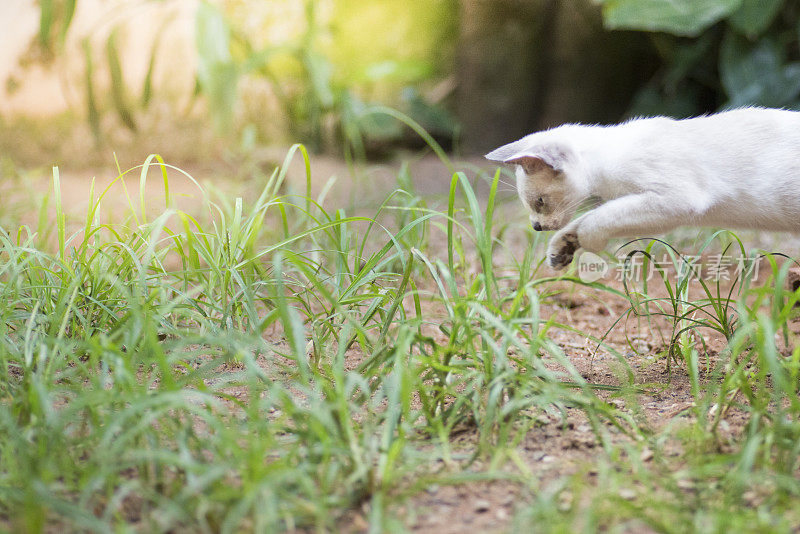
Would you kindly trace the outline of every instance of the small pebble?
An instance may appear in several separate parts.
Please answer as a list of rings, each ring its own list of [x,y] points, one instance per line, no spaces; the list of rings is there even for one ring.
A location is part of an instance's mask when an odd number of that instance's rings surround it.
[[[488,501],[484,500],[477,500],[475,503],[475,511],[478,513],[483,513],[488,511],[491,509],[491,505]]]

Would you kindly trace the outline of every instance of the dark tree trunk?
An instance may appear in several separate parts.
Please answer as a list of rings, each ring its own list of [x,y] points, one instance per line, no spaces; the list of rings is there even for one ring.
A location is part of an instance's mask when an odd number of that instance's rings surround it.
[[[462,125],[461,147],[468,153],[483,152],[537,130],[567,122],[607,123],[617,121],[624,115],[637,88],[650,78],[658,66],[658,60],[646,35],[629,32],[608,32],[603,29],[599,8],[587,0],[461,0],[461,31],[457,70],[458,83],[457,113]]]
[[[462,147],[468,152],[485,150],[524,134],[537,120],[538,86],[544,55],[539,53],[552,26],[549,22],[556,4],[555,0],[462,0],[459,48],[457,62],[458,92],[457,113],[462,126]]]

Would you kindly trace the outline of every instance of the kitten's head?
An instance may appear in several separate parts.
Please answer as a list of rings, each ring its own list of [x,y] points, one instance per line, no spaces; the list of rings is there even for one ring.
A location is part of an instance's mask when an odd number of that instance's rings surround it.
[[[566,170],[569,165],[570,153],[565,147],[555,144],[534,144],[529,137],[523,139],[499,148],[486,155],[486,159],[516,165],[516,185],[519,196],[523,204],[530,212],[530,220],[534,230],[556,230],[565,226],[573,216],[577,207],[583,199],[569,179]]]

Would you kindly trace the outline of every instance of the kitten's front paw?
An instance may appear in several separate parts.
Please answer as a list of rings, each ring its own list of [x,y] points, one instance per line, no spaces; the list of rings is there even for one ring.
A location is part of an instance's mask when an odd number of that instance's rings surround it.
[[[560,270],[566,268],[571,262],[575,252],[580,246],[576,233],[566,233],[553,238],[549,245],[547,253],[548,264],[555,270]]]

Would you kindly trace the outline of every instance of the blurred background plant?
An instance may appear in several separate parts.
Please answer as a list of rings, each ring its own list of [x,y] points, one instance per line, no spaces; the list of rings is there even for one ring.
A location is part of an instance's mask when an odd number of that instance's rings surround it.
[[[380,154],[390,146],[416,141],[397,120],[367,111],[372,103],[388,104],[413,118],[444,143],[450,143],[456,134],[456,122],[444,104],[454,87],[445,69],[454,51],[456,24],[454,0],[400,2],[391,1],[365,8],[358,2],[309,0],[291,5],[280,1],[258,3],[237,1],[211,2],[139,0],[114,6],[124,11],[113,16],[103,13],[91,15],[91,8],[114,3],[91,0],[44,0],[39,3],[39,27],[27,50],[19,57],[17,69],[6,76],[6,93],[21,91],[24,77],[19,74],[34,67],[67,70],[61,81],[83,95],[68,102],[73,114],[85,116],[97,146],[105,144],[110,129],[121,127],[133,134],[146,119],[154,99],[186,100],[170,86],[171,73],[161,68],[162,86],[156,80],[163,57],[176,54],[162,43],[183,21],[175,14],[192,12],[194,36],[191,63],[195,63],[191,98],[177,115],[189,116],[198,109],[211,117],[216,135],[239,141],[246,149],[267,142],[301,140],[314,150],[344,150],[345,156],[364,158],[368,152]],[[131,26],[144,22],[129,14],[147,8],[159,21],[157,30],[146,36],[132,35]],[[82,63],[79,67],[71,57],[70,40],[80,45]],[[83,13],[93,23],[75,24],[83,5],[89,6]],[[143,54],[147,56],[145,70],[133,68],[128,63],[141,62]]]
[[[0,105],[0,147],[20,157],[29,150],[21,140],[32,116],[47,115],[46,129],[59,132],[48,136],[37,125],[31,136],[42,152],[81,152],[66,149],[65,134],[79,121],[89,128],[95,147],[115,147],[158,138],[163,153],[176,128],[186,134],[188,155],[219,156],[220,146],[246,152],[260,146],[303,142],[313,149],[344,155],[348,159],[387,155],[395,148],[424,146],[409,128],[390,116],[368,112],[374,104],[391,106],[414,119],[447,148],[475,154],[528,132],[570,121],[608,123],[634,115],[665,114],[679,118],[745,104],[795,108],[800,102],[800,6],[787,0],[579,0],[575,1],[463,0],[357,2],[353,0],[264,1],[208,0],[41,0],[36,6],[25,0],[13,0],[0,7],[6,44],[0,63],[7,98]],[[58,88],[42,94],[42,90],[56,80]]]
[[[753,105],[769,107],[797,108],[800,104],[800,50],[798,42],[800,35],[800,5],[795,2],[782,0],[716,0],[665,2],[649,0],[601,0],[605,25],[611,29],[630,29],[648,32],[661,61],[661,67],[638,91],[631,107],[631,115],[664,114],[679,117],[687,117],[715,109]]]

